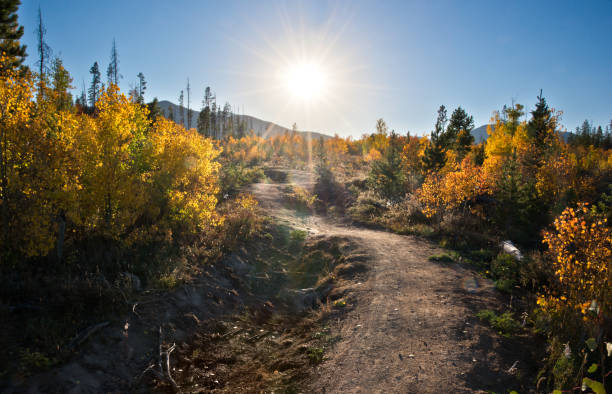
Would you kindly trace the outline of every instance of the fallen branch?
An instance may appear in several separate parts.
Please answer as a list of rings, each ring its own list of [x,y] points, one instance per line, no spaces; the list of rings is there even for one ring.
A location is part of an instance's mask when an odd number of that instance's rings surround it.
[[[239,333],[245,329],[242,328],[238,328],[238,329],[231,331],[222,335],[217,338],[222,339],[226,337],[235,335]]]
[[[179,387],[171,375],[170,358],[170,354],[176,349],[176,344],[174,344],[165,350],[163,348],[163,334],[162,327],[159,325],[158,336],[158,358],[157,363],[151,363],[139,376],[134,383],[138,384],[145,374],[150,371],[161,381],[167,381],[172,387],[174,392],[179,392]],[[166,370],[164,372],[164,364]]]
[[[68,344],[67,349],[72,350],[80,345],[86,341],[89,337],[102,328],[104,328],[111,323],[107,321],[89,327],[81,332]]]
[[[171,375],[170,362],[170,356],[171,352],[175,349],[176,345],[174,343],[172,346],[165,351],[166,365],[166,373],[168,381],[171,383],[175,392],[178,392],[178,386],[175,381],[172,377]]]

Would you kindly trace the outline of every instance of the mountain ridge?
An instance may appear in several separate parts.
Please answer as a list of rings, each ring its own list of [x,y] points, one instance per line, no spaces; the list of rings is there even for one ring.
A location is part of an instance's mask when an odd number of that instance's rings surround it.
[[[253,116],[244,114],[233,114],[234,118],[240,121],[244,121],[247,126],[247,130],[252,130],[255,134],[264,138],[268,138],[277,135],[287,133],[293,130],[270,121],[263,120]],[[169,115],[170,108],[175,115],[175,121],[179,123],[177,118],[179,111],[179,106],[167,100],[158,101],[159,108],[167,118]],[[333,138],[328,134],[312,131],[298,130],[297,132],[313,139],[323,138],[324,139]],[[198,118],[200,111],[190,109],[191,117],[191,127],[196,127]]]

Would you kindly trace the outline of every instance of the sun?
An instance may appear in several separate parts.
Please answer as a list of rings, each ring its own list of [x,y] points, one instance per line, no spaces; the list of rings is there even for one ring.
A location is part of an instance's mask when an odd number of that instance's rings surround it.
[[[302,62],[304,63],[295,64],[287,68],[284,77],[285,86],[289,93],[298,99],[306,101],[313,101],[321,99],[324,94],[328,84],[328,77],[323,67],[315,62]]]

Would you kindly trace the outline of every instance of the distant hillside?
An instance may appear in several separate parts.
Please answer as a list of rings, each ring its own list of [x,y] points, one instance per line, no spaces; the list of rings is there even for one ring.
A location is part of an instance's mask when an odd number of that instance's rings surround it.
[[[291,129],[279,125],[272,122],[259,119],[249,115],[240,115],[234,114],[235,119],[246,122],[247,130],[252,130],[257,135],[267,138],[287,132],[291,132]],[[178,124],[179,120],[179,106],[169,101],[164,100],[159,102],[159,106],[165,116],[168,116],[171,107],[174,114],[175,120]],[[321,137],[325,139],[330,138],[330,136],[322,133],[306,131],[298,131],[299,133],[310,136],[310,138],[317,139]],[[200,111],[190,110],[192,115],[191,122],[191,127],[197,127],[197,121]]]
[[[485,141],[488,137],[487,129],[488,125],[486,124],[472,130],[471,133],[474,138],[475,143],[478,144]]]
[[[487,130],[488,125],[486,124],[474,129],[473,129],[471,133],[474,137],[474,140],[476,144],[486,141],[488,137]],[[569,132],[560,132],[561,135],[565,142],[567,142],[569,138],[573,133]],[[495,126],[491,124],[490,126],[491,126]]]

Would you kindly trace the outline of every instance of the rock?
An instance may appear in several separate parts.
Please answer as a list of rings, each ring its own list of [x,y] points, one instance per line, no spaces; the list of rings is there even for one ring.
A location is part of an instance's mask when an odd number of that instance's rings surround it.
[[[511,242],[511,241],[507,240],[502,242],[500,246],[501,246],[504,253],[511,255],[520,261],[523,259],[523,256],[519,249]]]
[[[283,289],[279,294],[279,298],[285,302],[294,309],[298,313],[314,307],[315,307],[320,298],[315,289],[311,288],[305,289]]]

